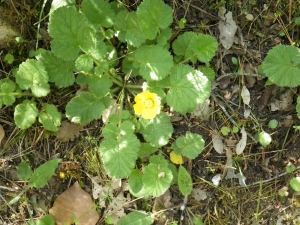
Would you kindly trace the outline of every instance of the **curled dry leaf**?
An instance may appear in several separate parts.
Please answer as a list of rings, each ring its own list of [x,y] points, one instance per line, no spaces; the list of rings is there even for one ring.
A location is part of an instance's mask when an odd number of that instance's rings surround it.
[[[75,137],[78,137],[80,133],[79,133],[83,128],[83,126],[81,125],[76,124],[72,124],[66,121],[62,121],[61,126],[59,129],[59,131],[57,133],[57,138],[61,140],[62,142],[66,142],[72,140],[70,141],[74,141]]]
[[[214,132],[212,135],[212,140],[214,149],[220,154],[222,154],[224,149],[224,146],[222,138],[217,132]]]
[[[237,26],[235,22],[232,17],[232,12],[230,11],[228,11],[224,16],[220,15],[221,19],[219,23],[218,28],[220,32],[220,41],[224,48],[228,50],[232,45],[233,45],[234,41],[235,34],[237,30]],[[222,13],[224,13],[223,11]]]
[[[105,109],[102,114],[102,120],[104,124],[105,122],[105,125],[108,121],[109,116],[113,114],[118,114],[120,110],[120,105],[116,103],[116,100],[114,99],[112,99],[109,108]]]
[[[250,101],[250,93],[246,86],[243,86],[241,93],[241,96],[243,100],[244,104],[249,105]]]
[[[2,141],[5,136],[5,132],[2,125],[0,123],[0,145]]]
[[[241,130],[242,137],[238,143],[237,143],[236,147],[236,151],[237,155],[241,154],[241,152],[242,154],[246,146],[247,140],[247,132],[246,132],[244,127],[242,127]]]
[[[77,225],[95,225],[100,217],[93,202],[91,197],[88,193],[81,189],[80,185],[77,182],[67,190],[57,197],[52,208],[48,211],[53,216],[55,220],[57,225],[69,225],[73,224],[75,219]]]

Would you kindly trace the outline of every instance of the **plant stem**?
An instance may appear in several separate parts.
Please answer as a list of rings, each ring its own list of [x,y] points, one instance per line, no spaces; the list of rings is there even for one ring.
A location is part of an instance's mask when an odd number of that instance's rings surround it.
[[[142,86],[140,85],[126,85],[126,88],[131,89],[142,89]]]

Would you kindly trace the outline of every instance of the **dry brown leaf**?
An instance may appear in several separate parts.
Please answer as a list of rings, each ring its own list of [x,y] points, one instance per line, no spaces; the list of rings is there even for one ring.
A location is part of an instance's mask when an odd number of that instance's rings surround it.
[[[222,154],[224,150],[224,146],[222,137],[218,134],[219,133],[215,131],[212,135],[212,140],[214,149],[220,154]]]
[[[80,185],[77,182],[67,190],[57,197],[52,208],[48,212],[53,216],[55,220],[57,225],[69,225],[73,224],[75,219],[77,225],[95,225],[100,217],[98,213],[95,208],[95,204],[93,202],[91,197],[88,193],[81,189]]]
[[[79,133],[83,128],[83,126],[81,125],[76,124],[72,124],[66,121],[62,121],[61,127],[60,127],[58,132],[57,133],[57,138],[61,140],[62,142],[66,142],[72,140],[70,141],[74,141],[75,137],[78,137],[80,133]]]
[[[105,109],[102,114],[102,120],[104,124],[105,122],[105,125],[108,121],[109,116],[113,114],[118,114],[120,111],[120,104],[117,104],[115,99],[112,99],[109,108]]]
[[[207,199],[208,195],[207,197],[207,193],[206,191],[199,188],[194,188],[192,191],[192,195],[194,198],[195,199],[200,202],[202,200],[203,200]]]
[[[5,136],[5,132],[2,125],[0,123],[0,145],[2,140]]]

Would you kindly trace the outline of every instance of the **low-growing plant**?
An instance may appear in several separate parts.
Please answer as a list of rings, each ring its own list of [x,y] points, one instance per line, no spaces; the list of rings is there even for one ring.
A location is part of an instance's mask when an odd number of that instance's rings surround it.
[[[52,8],[49,20],[48,32],[51,38],[51,50],[39,50],[34,53],[36,59],[26,59],[12,75],[0,81],[0,106],[13,106],[17,98],[21,98],[14,109],[14,121],[21,130],[29,128],[38,122],[48,131],[57,132],[64,116],[74,123],[87,124],[102,117],[103,111],[117,105],[118,113],[110,115],[102,131],[103,139],[99,148],[104,167],[109,175],[116,178],[129,178],[130,191],[135,195],[146,194],[152,196],[160,196],[173,184],[178,182],[181,190],[185,196],[191,192],[192,183],[189,175],[184,167],[180,167],[177,181],[177,169],[162,155],[163,147],[168,144],[174,130],[168,112],[176,111],[184,115],[194,110],[210,96],[211,83],[208,77],[190,64],[201,63],[207,68],[219,44],[212,36],[193,32],[181,33],[171,44],[172,31],[170,27],[173,21],[173,10],[161,0],[144,0],[135,11],[129,11],[120,3],[101,0],[84,0],[78,10],[74,4],[61,4],[59,8]],[[201,153],[204,147],[202,136],[197,134],[187,134],[176,139],[171,147],[175,154],[194,159]],[[66,88],[75,85],[81,90],[66,103],[65,111],[61,111],[53,102],[48,102],[46,96],[54,95],[57,88]],[[142,166],[136,163],[138,158],[150,157],[148,164]],[[144,166],[143,173],[139,171]]]

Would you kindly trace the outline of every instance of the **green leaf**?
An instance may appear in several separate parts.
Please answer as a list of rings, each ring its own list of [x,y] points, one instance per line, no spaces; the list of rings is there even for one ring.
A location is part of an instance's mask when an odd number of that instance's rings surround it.
[[[202,34],[196,35],[195,33],[191,32],[185,32],[185,33],[179,36],[174,42],[172,47],[176,55],[184,55],[184,59],[186,60],[190,60],[191,62],[196,63],[196,59],[207,64],[209,63],[209,62],[215,55],[216,49],[217,51],[218,44],[215,38],[209,35]]]
[[[56,132],[58,131],[58,126],[60,126],[62,117],[58,110],[57,109],[54,105],[45,103],[44,105],[43,103],[42,111],[39,115],[39,121],[42,125],[43,123],[44,128],[49,131]]]
[[[5,79],[0,80],[0,89],[2,93],[3,96],[0,97],[0,99],[2,99],[3,104],[7,105],[8,106],[12,105],[15,101],[16,99],[14,94],[16,94],[17,93],[12,93],[15,91],[16,87],[15,83],[8,78],[3,78]]]
[[[193,224],[196,225],[204,225],[204,224],[201,219],[201,218],[198,217],[194,217],[193,220]]]
[[[139,132],[140,133],[142,134],[145,140],[155,147],[160,147],[167,144],[173,132],[173,127],[171,123],[170,122],[170,117],[168,117],[165,113],[161,113],[156,117],[154,119],[148,120],[141,118],[139,119],[141,126]]]
[[[48,82],[48,76],[46,71],[45,68],[41,62],[31,59],[27,59],[26,61],[22,63],[19,67],[19,69],[16,74],[16,81],[20,88],[24,90],[28,90],[30,88],[34,96],[39,97],[45,96],[50,92],[50,88]]]
[[[52,51],[56,56],[65,60],[75,60],[79,54],[81,45],[86,45],[85,42],[90,43],[90,37],[91,31],[88,25],[87,20],[84,15],[78,12],[75,7],[70,7],[64,6],[59,8],[52,13],[50,17],[48,29],[49,34],[53,39],[51,42],[51,47]]]
[[[164,49],[160,46],[150,45],[152,46],[141,46],[134,54],[133,58],[136,63],[140,69],[139,70],[141,76],[148,81],[155,80],[161,80],[167,76],[170,72],[171,69],[173,65],[173,59],[169,51],[165,49]]]
[[[135,193],[137,193],[141,190],[143,186],[142,181],[142,175],[143,175],[141,171],[137,169],[133,169],[135,170],[132,170],[131,174],[130,174],[128,183],[129,189]]]
[[[221,129],[221,133],[225,136],[227,136],[230,132],[230,128],[226,126],[223,126]]]
[[[168,166],[168,167],[171,171],[173,176],[173,178],[171,182],[171,185],[176,184],[178,179],[178,174],[176,166],[173,164],[169,163]]]
[[[177,39],[173,42],[172,47],[175,54],[179,56],[183,56],[185,55],[188,48],[188,47],[193,39],[197,38],[197,34],[193,32],[185,32],[177,37]],[[191,58],[191,61],[196,61],[196,56],[195,56]]]
[[[103,137],[106,139],[117,139],[117,138],[119,135],[119,128],[114,124],[108,124],[103,128],[102,133]]]
[[[23,161],[18,165],[17,171],[18,175],[18,178],[24,181],[28,180],[32,175],[32,170],[29,164]]]
[[[55,221],[53,217],[50,215],[46,215],[37,222],[37,225],[55,225]]]
[[[87,18],[92,23],[100,25],[107,28],[112,26],[114,24],[115,18],[115,13],[111,7],[111,5],[108,1],[100,0],[88,0],[83,1],[81,9],[83,13]]]
[[[48,161],[37,168],[33,173],[29,181],[29,184],[31,187],[40,188],[44,187],[49,179],[51,178],[54,173],[56,168],[57,168],[58,164],[61,160],[62,159],[54,159],[49,161]]]
[[[22,129],[26,129],[30,127],[35,121],[38,114],[38,110],[36,107],[36,103],[34,102],[30,102],[29,100],[25,100],[20,104],[19,104],[15,107],[14,116],[14,120],[17,126]]]
[[[141,158],[145,158],[149,156],[153,153],[157,151],[157,148],[152,146],[148,143],[141,143],[141,147],[138,153],[138,157]]]
[[[168,42],[168,41],[172,36],[172,32],[171,28],[167,27],[167,28],[161,31],[157,38],[157,41],[158,45],[163,46],[165,46]]]
[[[166,28],[170,26],[173,20],[173,14],[172,9],[161,0],[144,0],[139,6],[137,11],[138,19],[141,28],[143,32],[147,39],[153,40],[156,36],[158,32],[159,28],[165,29]]]
[[[99,61],[101,61],[100,65],[97,66],[100,68],[106,68],[107,60],[106,62],[107,56],[107,47],[103,41],[99,40],[99,37],[95,38],[97,39],[92,39],[96,37],[91,36],[92,40],[90,41],[94,42],[87,45],[88,46],[83,46],[84,51],[94,58]],[[93,35],[92,33],[91,35]]]
[[[200,71],[196,70],[189,66],[185,65],[179,65],[172,68],[170,79],[170,85],[171,87],[167,94],[167,102],[174,110],[179,112],[183,114],[194,111],[199,104],[205,102],[210,95],[211,89],[211,85],[207,77],[204,76]]]
[[[128,176],[134,168],[137,157],[137,153],[140,147],[140,142],[134,134],[127,133],[125,136],[120,136],[117,140],[111,139],[107,139],[102,142],[100,146],[100,150],[105,169],[106,169],[110,176],[117,178],[124,178]]]
[[[157,197],[163,194],[170,186],[173,177],[172,173],[170,169],[166,167],[161,167],[155,164],[150,163],[150,164],[146,166],[144,170],[143,183],[144,187],[149,194],[155,197]]]
[[[98,119],[102,116],[102,112],[107,108],[109,107],[110,103],[110,98],[111,97],[107,96],[103,98],[98,98],[96,97],[92,94],[88,92],[82,92],[76,97],[75,97],[69,102],[68,103],[66,107],[66,115],[68,119],[74,123],[78,123],[83,124],[91,122],[93,120]]]
[[[214,70],[208,67],[202,67],[204,66],[198,68],[198,70],[199,70],[208,78],[211,83],[213,83],[215,79],[215,74]]]
[[[204,147],[204,141],[201,135],[188,133],[190,134],[186,134],[186,136],[177,138],[176,143],[175,141],[172,145],[173,151],[174,149],[175,154],[180,155],[180,154],[185,156],[191,159],[195,159],[202,151]]]
[[[93,76],[89,77],[88,80],[89,89],[91,92],[92,93],[99,98],[105,97],[110,91],[110,87],[111,87],[113,83],[112,82],[108,76],[102,75],[101,77]]]
[[[81,54],[83,55],[80,55],[77,59],[75,63],[76,68],[80,71],[84,71],[89,72],[91,69],[92,71],[93,65],[93,58],[89,55],[85,54]]]
[[[127,224],[134,225],[149,225],[153,224],[154,220],[155,219],[146,214],[142,212],[136,211],[133,212],[130,212],[130,213],[123,217],[118,221],[117,225],[129,225]]]
[[[168,162],[163,155],[159,154],[160,155],[156,155],[152,156],[149,160],[149,163],[157,165],[159,167],[168,167],[169,163]]]
[[[288,46],[278,45],[269,51],[267,56],[265,60],[261,66],[265,75],[274,83],[280,86],[296,87],[296,86],[300,85],[300,57],[299,52],[297,47],[292,46]]]
[[[296,169],[295,165],[291,164],[286,166],[286,171],[287,173],[291,173],[295,171]]]
[[[295,177],[297,178],[294,178],[290,180],[290,184],[294,191],[299,192],[300,192],[300,177]]]
[[[8,64],[12,64],[14,60],[14,56],[13,55],[8,53],[8,54],[5,55],[4,60],[6,60]]]
[[[74,0],[53,0],[51,4],[51,6],[50,13],[51,13],[58,8],[62,7],[63,6],[68,6],[68,5],[70,6],[75,5],[76,1]]]
[[[178,183],[179,189],[183,195],[187,195],[191,194],[193,187],[193,185],[192,180],[190,175],[183,166],[181,166],[179,167],[178,176]]]
[[[50,83],[51,82],[53,82],[60,88],[71,86],[74,82],[75,81],[75,77],[73,73],[74,63],[74,61],[66,61],[60,58],[57,58],[53,53],[49,51],[46,51],[41,54],[39,61],[43,64],[45,68],[48,73]]]
[[[144,34],[141,29],[138,18],[136,12],[130,12],[122,11],[117,15],[116,22],[116,26],[117,30],[120,30],[121,34],[118,35],[118,37],[121,36],[119,35],[124,36],[124,41],[127,41],[128,44],[133,46],[138,47],[145,42],[146,39]],[[123,37],[119,38],[122,39],[122,38]]]

